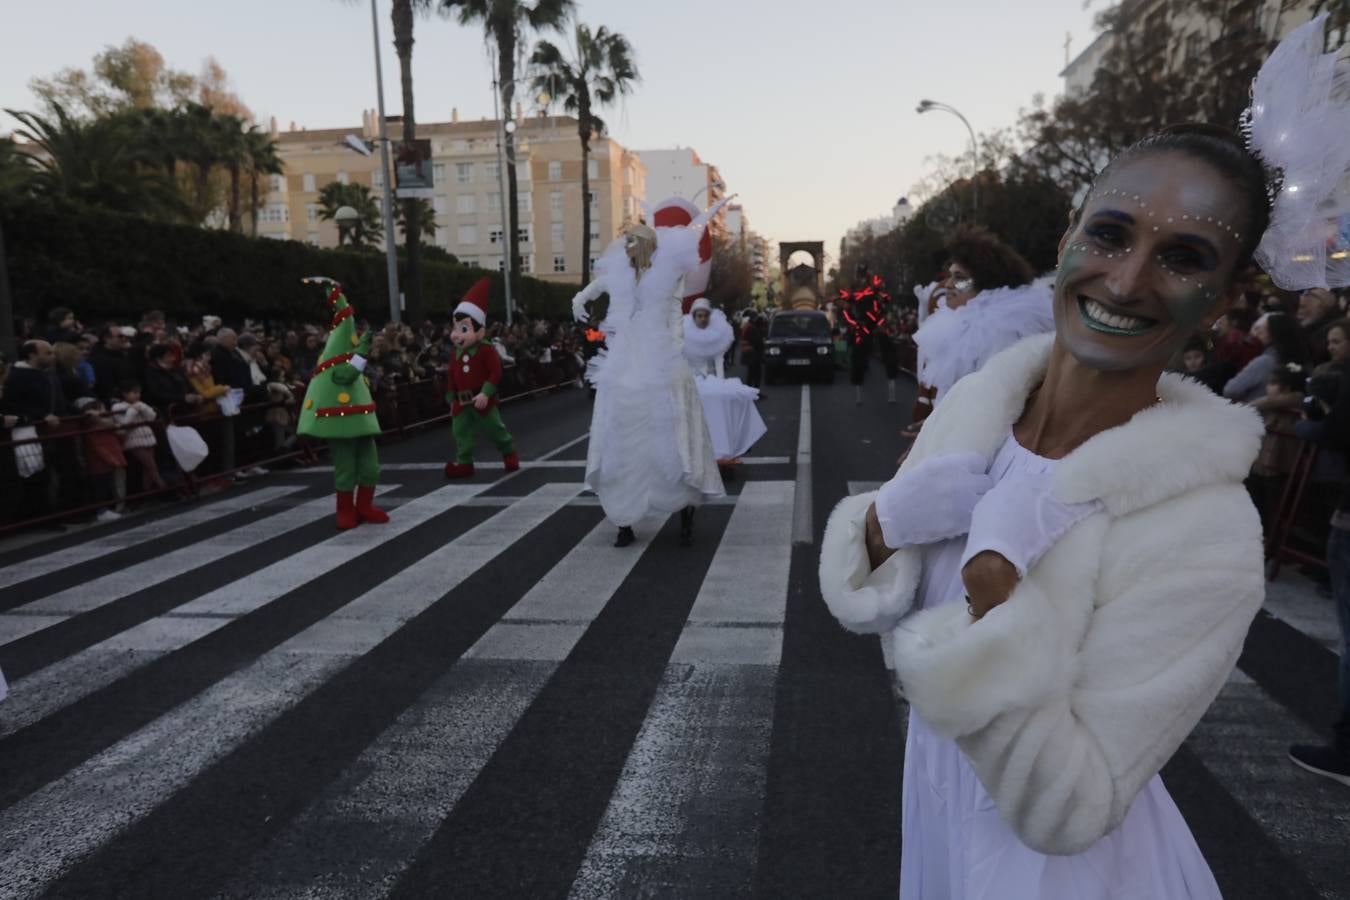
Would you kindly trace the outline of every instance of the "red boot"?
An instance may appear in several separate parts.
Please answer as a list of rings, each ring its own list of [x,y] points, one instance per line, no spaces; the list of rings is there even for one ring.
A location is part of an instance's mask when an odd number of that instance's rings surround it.
[[[360,521],[351,492],[337,491],[337,525],[340,530],[348,530],[357,526]]]
[[[471,477],[474,473],[474,467],[472,463],[460,463],[452,461],[446,464],[444,471],[445,477],[449,479]]]
[[[389,522],[388,514],[373,504],[375,490],[374,486],[359,486],[356,491],[355,506],[356,514],[363,523],[382,524]]]
[[[506,472],[513,472],[519,470],[520,466],[520,460],[517,452],[514,450],[504,455],[504,463]]]

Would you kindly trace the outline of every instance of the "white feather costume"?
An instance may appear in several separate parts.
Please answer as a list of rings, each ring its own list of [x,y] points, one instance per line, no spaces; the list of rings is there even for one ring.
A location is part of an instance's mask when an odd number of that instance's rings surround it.
[[[587,377],[596,391],[584,484],[597,494],[608,518],[619,526],[631,526],[651,516],[666,515],[725,493],[693,376],[681,352],[681,299],[685,276],[699,266],[698,243],[708,213],[688,227],[656,228],[657,246],[648,269],[639,276],[630,263],[622,236],[612,241],[596,264],[596,279],[573,299],[574,311],[581,312],[585,302],[608,292],[610,308],[601,328],[606,334],[606,347],[588,364]]]
[[[722,310],[711,310],[707,327],[699,328],[690,313],[684,316],[683,333],[683,353],[696,374],[696,384],[716,458],[720,460],[733,460],[745,455],[766,432],[767,428],[755,405],[760,391],[744,384],[736,377],[726,378],[724,371],[724,356],[735,340],[734,330]]]
[[[958,380],[978,370],[997,353],[1032,335],[1053,331],[1053,276],[1047,276],[1024,286],[984,290],[962,306],[952,309],[942,302],[913,336],[917,346],[918,378],[921,383],[937,389],[936,400],[940,400]]]

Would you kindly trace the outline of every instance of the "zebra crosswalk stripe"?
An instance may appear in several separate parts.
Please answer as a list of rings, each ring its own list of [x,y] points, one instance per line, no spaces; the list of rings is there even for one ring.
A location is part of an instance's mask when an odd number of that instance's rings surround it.
[[[198,504],[167,518],[157,518],[145,524],[118,531],[0,568],[0,589],[36,578],[185,530],[235,512],[262,505],[305,489],[303,485],[280,485],[232,495],[208,503]]]
[[[329,567],[396,538],[427,519],[476,494],[479,488],[456,485],[436,491],[403,505],[388,525],[342,533],[185,603],[171,611],[149,619],[26,676],[0,724],[0,737],[8,735],[90,694],[167,653],[177,650],[229,623],[234,617],[262,606],[318,576]],[[332,516],[333,498],[324,496],[243,528],[226,543],[237,550],[262,544],[286,532]],[[204,564],[219,555],[217,545],[226,535],[181,549],[180,562]],[[154,567],[161,557],[135,567],[143,579],[133,591],[165,580]],[[65,621],[72,613],[52,616],[12,615],[22,625],[28,618],[51,625]],[[77,596],[103,579],[63,592]],[[98,597],[101,606],[119,599],[120,593]],[[1,634],[12,616],[0,616]],[[398,490],[398,485],[381,486],[380,493]]]
[[[674,895],[696,896],[704,884],[748,884],[753,876],[758,837],[758,824],[773,721],[775,672],[780,658],[791,555],[794,482],[747,482],[671,656],[671,660],[569,895],[578,899],[632,896],[641,884],[665,883]],[[712,833],[705,826],[710,819],[724,824]]]
[[[63,869],[151,811],[246,737],[280,715],[350,662],[399,628],[421,608],[427,608],[447,590],[527,533],[574,496],[581,485],[545,485],[517,504],[442,546],[417,566],[402,570],[343,608],[344,618],[365,624],[356,634],[342,637],[344,653],[329,653],[334,635],[331,619],[321,620],[198,695],[11,807],[6,813],[0,849],[0,872],[23,876],[23,885],[3,883],[9,875],[0,875],[0,895],[28,896],[58,876]],[[474,490],[474,486],[456,486],[445,490]],[[62,835],[59,844],[51,841],[52,834]]]
[[[0,643],[8,643],[63,621],[68,617],[101,608],[132,594],[163,583],[211,563],[222,556],[256,547],[313,522],[323,515],[331,514],[334,502],[330,496],[293,506],[257,521],[248,522],[229,531],[117,570],[100,577],[24,604],[0,616]]]
[[[616,593],[648,544],[644,536],[621,553],[612,547],[613,526],[602,521],[539,581],[369,747],[223,894],[264,899],[292,896],[300,888],[288,878],[259,894],[257,886],[302,859],[308,871],[347,896],[373,896],[385,893],[451,810],[588,625]],[[336,820],[360,830],[378,829],[386,836],[380,845],[337,845],[324,838]]]

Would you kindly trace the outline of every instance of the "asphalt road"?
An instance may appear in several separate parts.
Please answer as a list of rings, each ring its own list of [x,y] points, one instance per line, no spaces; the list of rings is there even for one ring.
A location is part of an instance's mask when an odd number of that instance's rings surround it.
[[[448,427],[382,449],[384,502],[393,522],[336,534],[327,471],[277,472],[198,504],[176,506],[40,542],[0,544],[0,662],[12,691],[0,708],[0,897],[895,897],[897,890],[904,711],[891,699],[876,640],[846,634],[827,616],[815,580],[817,546],[828,512],[840,498],[890,476],[913,389],[903,381],[898,405],[887,405],[880,371],[872,371],[862,407],[847,384],[767,387],[761,409],[770,430],[728,485],[729,497],[698,512],[694,547],[679,548],[677,520],[638,529],[639,542],[623,551],[580,483],[590,400],[576,390],[504,408],[527,467],[515,475],[484,467],[471,483],[446,483],[438,470],[451,450]],[[1336,704],[1330,604],[1292,572],[1275,586],[1230,685],[1163,774],[1229,899],[1350,897],[1350,791],[1298,771],[1283,758],[1286,743],[1316,738]]]

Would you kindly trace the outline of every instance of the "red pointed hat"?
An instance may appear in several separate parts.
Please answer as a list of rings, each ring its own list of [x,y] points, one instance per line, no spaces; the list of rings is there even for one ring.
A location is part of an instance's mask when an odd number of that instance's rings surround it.
[[[453,314],[458,315],[462,314],[467,315],[481,326],[485,324],[491,284],[489,277],[484,276],[471,287],[462,300],[456,307]]]

